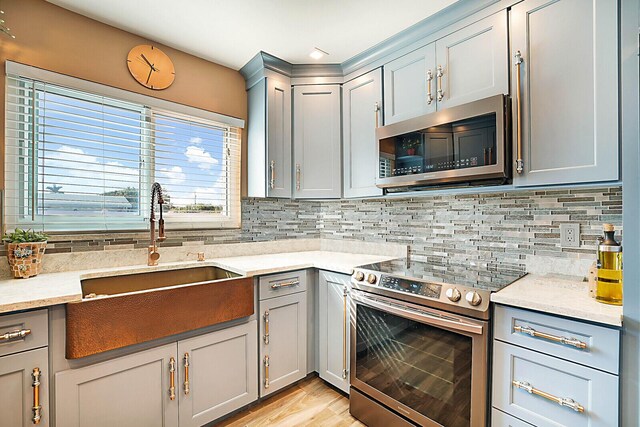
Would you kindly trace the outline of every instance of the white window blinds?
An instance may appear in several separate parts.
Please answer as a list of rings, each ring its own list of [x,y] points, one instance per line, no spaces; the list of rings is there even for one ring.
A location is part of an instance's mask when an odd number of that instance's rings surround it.
[[[214,121],[155,108],[145,104],[121,100],[14,75],[7,75],[5,151],[5,220],[7,227],[29,227],[50,230],[100,230],[143,229],[147,227],[150,187],[155,180],[164,188],[167,227],[179,228],[238,227],[240,219],[240,129]]]

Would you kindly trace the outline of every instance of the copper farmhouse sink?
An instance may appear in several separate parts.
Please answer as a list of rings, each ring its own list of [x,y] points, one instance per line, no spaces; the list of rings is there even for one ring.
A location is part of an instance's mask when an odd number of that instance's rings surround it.
[[[254,311],[254,292],[252,279],[214,266],[201,266],[197,267],[91,278],[81,280],[83,300],[66,304],[66,359],[75,359],[204,327],[252,315]]]

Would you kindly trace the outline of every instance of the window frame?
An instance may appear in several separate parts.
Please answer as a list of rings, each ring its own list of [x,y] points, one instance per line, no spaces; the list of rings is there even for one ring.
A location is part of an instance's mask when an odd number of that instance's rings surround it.
[[[149,213],[145,207],[150,205],[150,186],[155,180],[154,158],[151,149],[154,145],[153,117],[158,114],[172,118],[186,119],[193,122],[209,125],[213,124],[221,126],[225,132],[223,159],[226,163],[227,184],[225,201],[227,214],[213,214],[209,215],[200,213],[171,215],[165,217],[167,229],[180,230],[217,229],[240,228],[241,224],[240,188],[241,170],[241,143],[244,120],[112,87],[12,62],[7,60],[5,84],[6,89],[9,77],[20,77],[35,80],[32,89],[35,93],[37,84],[42,83],[107,98],[114,101],[114,107],[119,102],[129,104],[140,105],[141,116],[147,124],[141,127],[141,158],[146,166],[140,166],[140,214],[133,217],[108,216],[103,219],[75,217],[71,215],[57,217],[51,216],[43,220],[42,215],[27,215],[23,218],[19,217],[21,211],[31,212],[34,197],[24,205],[8,206],[6,200],[18,200],[20,192],[26,192],[29,198],[29,190],[23,190],[17,185],[20,165],[10,163],[6,160],[17,154],[17,150],[26,150],[33,149],[30,143],[26,148],[19,148],[12,144],[5,144],[5,180],[3,224],[12,227],[43,228],[47,231],[56,232],[60,231],[73,232],[100,231],[141,231],[148,229]],[[5,131],[7,134],[7,123],[11,113],[5,114]],[[30,134],[30,130],[14,130],[18,132]],[[11,174],[15,174],[16,179],[6,180]],[[73,217],[73,227],[70,227],[69,217]],[[10,95],[7,89],[6,106]],[[230,136],[237,131],[237,135],[234,139]],[[35,170],[40,170],[36,163]],[[36,156],[36,162],[41,158]]]

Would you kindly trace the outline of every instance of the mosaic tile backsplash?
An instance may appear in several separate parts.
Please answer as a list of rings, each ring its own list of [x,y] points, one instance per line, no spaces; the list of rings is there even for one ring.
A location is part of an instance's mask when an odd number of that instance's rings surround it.
[[[273,199],[245,199],[242,203],[242,228],[226,230],[186,231],[167,231],[167,238],[162,247],[259,241],[301,238],[348,239],[382,243],[387,242],[409,245],[412,257],[438,264],[451,263],[480,262],[524,272],[533,259],[594,259],[596,239],[601,233],[603,223],[610,222],[620,229],[622,221],[622,188],[613,187],[547,190],[543,191],[519,191],[450,195],[427,195],[356,200],[314,201],[297,201]],[[52,235],[46,253],[55,253],[143,248],[148,245],[148,232],[129,233]],[[559,225],[564,222],[580,223],[580,248],[560,248]]]

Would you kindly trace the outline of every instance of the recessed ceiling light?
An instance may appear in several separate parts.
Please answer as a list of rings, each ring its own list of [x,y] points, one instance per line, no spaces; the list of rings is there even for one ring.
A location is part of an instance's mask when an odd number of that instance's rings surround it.
[[[327,52],[315,47],[313,51],[311,52],[309,56],[312,58],[317,60],[322,58],[325,55],[329,55]]]

